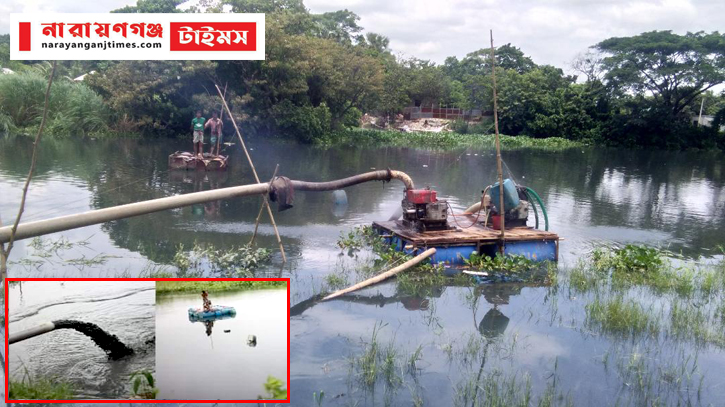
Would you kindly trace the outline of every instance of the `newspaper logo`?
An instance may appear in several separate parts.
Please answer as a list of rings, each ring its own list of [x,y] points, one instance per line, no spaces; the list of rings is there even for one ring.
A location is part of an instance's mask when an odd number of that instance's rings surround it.
[[[264,13],[246,13],[190,14],[178,13],[162,14],[158,13],[118,14],[81,13],[73,14],[51,13],[34,14],[11,14],[10,47],[11,59],[17,60],[261,60],[265,59]]]

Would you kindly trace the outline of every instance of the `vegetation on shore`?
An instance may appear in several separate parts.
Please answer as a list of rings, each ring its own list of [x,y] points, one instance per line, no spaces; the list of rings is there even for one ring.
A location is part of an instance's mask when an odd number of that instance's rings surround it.
[[[462,134],[454,132],[403,132],[391,130],[348,129],[346,130],[334,131],[315,141],[315,143],[323,146],[336,145],[367,146],[392,146],[440,149],[461,148],[495,148],[495,136],[491,134]],[[585,147],[587,143],[580,141],[569,140],[561,137],[533,138],[522,136],[514,136],[500,135],[501,148],[505,150],[513,150],[522,148],[554,151]]]
[[[489,112],[493,109],[490,49],[473,50],[463,58],[449,57],[442,63],[396,56],[385,35],[364,31],[355,12],[346,9],[316,14],[309,11],[301,0],[263,1],[205,0],[203,11],[196,7],[181,10],[182,0],[141,0],[114,12],[250,12],[266,14],[266,60],[240,64],[236,61],[61,61],[53,98],[48,135],[63,137],[74,131],[82,133],[137,134],[154,137],[187,134],[194,110],[219,111],[220,103],[214,84],[227,88],[227,100],[245,135],[278,136],[308,143],[334,141],[336,132],[358,126],[363,112],[382,118],[393,118],[409,106],[452,106]],[[569,140],[627,147],[725,149],[725,136],[718,127],[725,122],[725,96],[711,91],[725,80],[724,48],[725,34],[697,32],[682,35],[667,31],[652,31],[629,37],[610,38],[595,44],[572,64],[580,77],[565,74],[561,68],[536,63],[514,44],[498,45],[496,56],[500,133],[535,138],[562,137]],[[45,62],[9,60],[9,35],[0,36],[0,66],[16,71],[16,75],[3,75],[0,95],[13,95],[12,103],[0,102],[0,130],[18,130],[34,125],[37,112],[38,81],[43,79]],[[453,123],[457,133],[490,133],[489,124]],[[703,101],[704,113],[715,117],[711,126],[693,126],[692,121]],[[71,79],[86,74],[81,85]],[[447,137],[439,133],[424,141]]]
[[[287,287],[287,281],[267,281],[245,280],[239,281],[158,281],[156,285],[156,290],[157,294],[168,294],[194,292],[198,293],[204,290],[211,292],[236,291],[270,289],[281,289]]]
[[[73,136],[96,135],[107,133],[108,111],[103,99],[93,90],[83,83],[60,79],[53,82],[49,100],[49,115],[45,129],[49,135],[60,138]],[[0,75],[0,133],[13,133],[21,131],[25,133],[34,133],[39,125],[43,114],[44,95],[47,84],[48,67],[42,64],[22,73],[6,75]]]

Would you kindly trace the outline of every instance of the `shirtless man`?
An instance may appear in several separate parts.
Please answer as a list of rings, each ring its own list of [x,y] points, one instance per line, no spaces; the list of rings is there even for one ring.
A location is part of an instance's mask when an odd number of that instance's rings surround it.
[[[211,310],[211,302],[208,298],[208,294],[206,290],[202,291],[203,307],[204,312],[210,312]]]
[[[210,150],[212,156],[218,156],[220,152],[220,146],[222,142],[222,133],[223,123],[216,112],[212,112],[213,116],[210,120],[206,122],[204,128],[211,128],[211,152]]]

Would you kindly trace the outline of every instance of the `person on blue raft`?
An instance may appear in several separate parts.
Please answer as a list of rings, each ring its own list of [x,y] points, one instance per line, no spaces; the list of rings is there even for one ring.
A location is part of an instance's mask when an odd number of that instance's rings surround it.
[[[207,291],[203,290],[201,296],[202,294],[203,304],[203,308],[204,312],[210,312],[211,310],[211,302],[208,298],[208,294]]]
[[[226,318],[233,318],[236,313],[234,307],[224,306],[213,306],[208,296],[208,292],[203,289],[201,294],[203,302],[203,308],[190,308],[188,312],[191,320],[221,319]]]

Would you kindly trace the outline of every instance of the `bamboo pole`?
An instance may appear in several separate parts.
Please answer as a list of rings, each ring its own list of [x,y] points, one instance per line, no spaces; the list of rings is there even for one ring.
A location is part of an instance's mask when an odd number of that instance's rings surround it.
[[[505,234],[505,219],[504,196],[503,174],[499,131],[498,125],[497,106],[496,75],[495,77],[495,55],[492,31],[490,29],[491,55],[493,93],[493,98],[495,138],[498,177],[499,181],[499,193],[500,197],[499,202],[499,211],[501,232],[500,235],[500,253],[504,254]]]
[[[437,249],[431,248],[400,265],[388,271],[382,273],[372,278],[366,280],[344,289],[335,292],[325,297],[320,301],[324,301],[335,298],[344,294],[352,292],[363,288],[382,281],[416,265],[435,254]]]
[[[223,105],[229,115],[241,145],[252,170],[255,179],[258,184],[260,181],[256,169],[250,156],[235,120],[224,98],[222,97]],[[283,260],[284,264],[287,261],[286,256],[279,232],[267,197],[265,194],[263,197],[263,205],[266,206],[268,214],[272,223]],[[222,92],[218,85],[214,84],[221,98]]]
[[[254,243],[258,230],[258,228],[260,221],[264,208],[264,203],[262,203],[256,219],[255,224],[253,235],[250,241],[250,245]],[[275,178],[278,172],[279,167],[279,163],[276,166],[269,184],[271,185]]]
[[[222,126],[222,128],[218,137],[217,138],[217,143],[216,148],[217,156],[220,155],[220,143],[223,132],[223,119],[224,107],[223,104],[220,110],[219,119]],[[226,93],[227,89],[227,83],[225,83],[224,93],[223,93],[222,98],[224,101]]]

